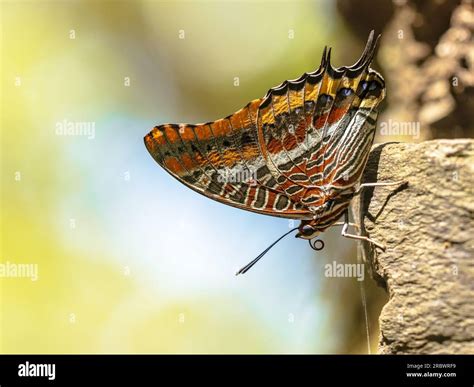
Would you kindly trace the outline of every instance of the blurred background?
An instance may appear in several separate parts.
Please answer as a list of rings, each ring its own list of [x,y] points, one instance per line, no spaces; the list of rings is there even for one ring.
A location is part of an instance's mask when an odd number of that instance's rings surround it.
[[[1,7],[1,263],[37,265],[37,279],[3,274],[0,280],[0,353],[368,353],[366,320],[361,299],[361,284],[354,278],[325,278],[324,265],[333,261],[356,263],[356,243],[340,238],[338,228],[324,234],[326,249],[316,254],[305,242],[288,236],[245,276],[234,277],[234,273],[293,225],[286,220],[262,216],[222,205],[197,194],[175,181],[154,162],[143,145],[143,136],[156,124],[171,122],[205,122],[224,117],[265,94],[269,88],[317,68],[325,45],[332,46],[335,66],[350,65],[359,58],[371,28],[383,34],[379,55],[373,65],[387,80],[388,95],[379,123],[376,142],[397,141],[415,142],[433,138],[473,137],[473,88],[472,5],[467,1],[324,1],[207,2],[120,1],[2,2]],[[367,274],[362,285],[367,297],[370,346],[375,350],[378,339],[377,317],[387,297]]]

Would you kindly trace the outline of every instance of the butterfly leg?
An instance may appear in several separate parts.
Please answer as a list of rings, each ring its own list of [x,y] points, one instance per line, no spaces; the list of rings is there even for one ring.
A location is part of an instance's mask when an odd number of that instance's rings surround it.
[[[385,246],[384,246],[377,242],[365,236],[359,235],[351,234],[347,232],[348,228],[351,223],[349,223],[349,213],[347,209],[344,214],[344,222],[341,234],[344,237],[357,240],[361,240],[366,241],[382,249],[383,250],[385,250]],[[357,228],[359,228],[358,225]]]
[[[365,183],[361,184],[357,190],[355,191],[354,196],[358,195],[364,188],[369,187],[381,187],[394,186],[406,184],[409,182],[405,180],[404,181],[388,182],[387,182]]]
[[[335,223],[330,226],[330,227],[337,226],[342,226],[346,224],[346,223],[345,222],[335,222]],[[359,227],[356,223],[352,223],[351,222],[347,223],[348,225],[355,228],[359,229]]]

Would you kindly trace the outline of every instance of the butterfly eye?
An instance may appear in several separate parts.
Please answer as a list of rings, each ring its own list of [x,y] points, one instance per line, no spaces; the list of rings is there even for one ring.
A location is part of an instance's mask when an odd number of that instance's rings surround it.
[[[302,228],[301,232],[305,235],[310,235],[315,231],[313,227],[309,225],[304,225]]]

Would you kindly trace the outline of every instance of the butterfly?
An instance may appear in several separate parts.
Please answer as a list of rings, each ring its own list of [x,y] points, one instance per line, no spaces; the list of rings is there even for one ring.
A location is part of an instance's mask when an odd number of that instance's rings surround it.
[[[385,83],[383,77],[370,67],[380,36],[375,39],[372,31],[362,55],[356,63],[349,67],[334,68],[331,64],[331,49],[324,48],[321,62],[317,70],[271,88],[263,98],[255,99],[236,112],[222,119],[201,124],[163,124],[154,127],[144,138],[146,148],[159,165],[185,185],[199,193],[228,205],[266,215],[300,220],[300,225],[282,236],[236,274],[246,273],[276,242],[297,229],[296,237],[309,240],[312,247],[319,250],[324,244],[319,248],[310,242],[319,234],[335,224],[344,215],[342,236],[378,243],[363,236],[346,233],[349,225],[348,207],[357,190],[374,139],[379,105],[385,96]]]

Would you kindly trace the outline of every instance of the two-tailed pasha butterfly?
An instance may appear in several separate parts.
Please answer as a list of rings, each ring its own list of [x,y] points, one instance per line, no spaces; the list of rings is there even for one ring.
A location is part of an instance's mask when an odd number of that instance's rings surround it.
[[[222,119],[202,124],[164,124],[156,126],[144,138],[146,147],[151,155],[166,171],[190,188],[210,198],[231,206],[267,215],[301,220],[300,226],[286,233],[236,274],[245,273],[277,242],[291,232],[298,230],[296,237],[309,240],[313,249],[320,250],[324,245],[320,239],[311,244],[311,240],[332,225],[343,225],[342,236],[368,241],[382,247],[367,237],[348,233],[349,221],[348,208],[351,200],[359,191],[361,186],[357,189],[374,139],[379,105],[385,96],[385,82],[381,75],[370,68],[380,36],[375,39],[371,31],[362,57],[351,67],[333,68],[331,64],[331,49],[324,49],[320,66],[315,72],[303,74],[299,79],[285,81],[280,85],[270,89],[264,97],[254,100],[238,111]],[[392,185],[397,183],[368,183],[363,185]],[[336,223],[343,215],[345,221]]]

